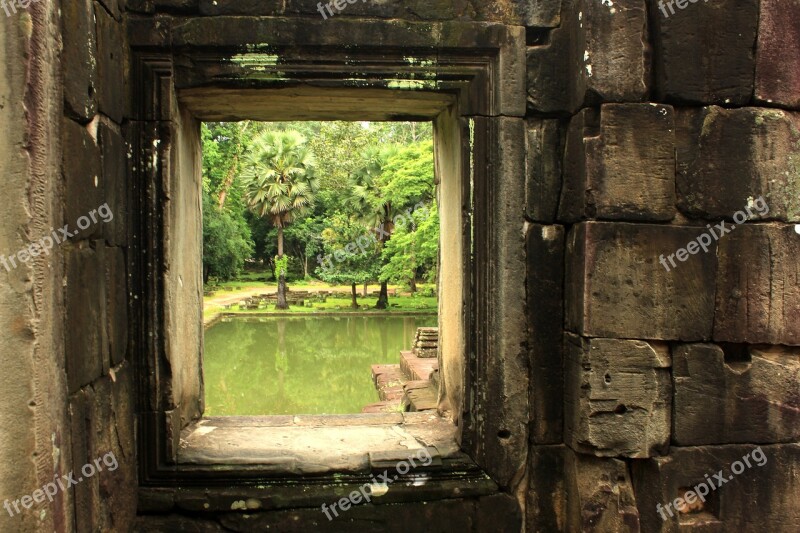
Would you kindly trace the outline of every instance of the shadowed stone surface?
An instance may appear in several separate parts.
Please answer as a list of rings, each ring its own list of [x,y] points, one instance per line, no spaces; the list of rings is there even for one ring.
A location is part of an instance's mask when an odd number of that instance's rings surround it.
[[[97,111],[97,43],[93,4],[92,0],[76,0],[62,5],[63,49],[63,74],[65,114],[84,122],[89,121]]]
[[[542,120],[532,119],[527,122],[526,139],[527,158],[526,163],[526,216],[532,221],[552,224],[556,219],[558,205],[562,184],[562,166],[564,138],[564,128],[561,122],[557,120]]]
[[[566,323],[569,330],[588,337],[609,337],[672,340],[708,340],[711,336],[714,314],[716,245],[712,244],[708,253],[690,254],[685,262],[675,261],[677,266],[668,271],[659,262],[659,256],[672,254],[702,233],[704,228],[597,222],[584,222],[573,227],[568,237],[566,269]]]
[[[756,68],[755,97],[759,101],[800,109],[800,0],[761,0],[758,40],[756,51]]]
[[[768,214],[759,217],[759,209],[753,209],[753,219],[775,219],[785,221],[800,221],[800,114],[774,109],[758,108],[726,109],[715,106],[700,108],[681,108],[677,113],[677,170],[678,206],[683,213],[694,218],[730,220],[736,212],[754,206],[753,201],[763,196],[768,208]]]
[[[641,341],[609,339],[584,339],[567,333],[565,341],[565,385],[564,430],[566,443],[576,451],[606,457],[620,457],[643,458],[666,453],[670,437],[672,385],[670,375],[671,359],[667,343],[649,343]]]
[[[675,399],[674,404],[675,409],[673,442],[679,446],[759,442],[791,442],[800,440],[800,350],[777,346],[760,348],[740,348],[745,358],[727,360],[722,348],[712,344],[680,345],[674,352],[673,367]]]
[[[796,226],[768,224],[739,226],[719,242],[719,271],[717,277],[716,309],[714,327],[714,340],[720,342],[800,345],[800,272],[797,267],[797,259],[800,255],[800,236]]]
[[[800,444],[760,446],[763,457],[754,445],[705,446],[686,448],[672,448],[669,456],[632,463],[632,474],[643,531],[648,533],[707,532],[756,532],[795,533],[800,522],[800,510],[797,505],[800,485],[796,472],[800,459]],[[677,515],[672,507],[672,516],[665,510],[664,521],[655,507],[660,504],[662,509],[679,497],[684,497],[687,491],[710,478],[716,486],[719,482],[715,475],[719,470],[726,483],[715,490],[710,490],[705,502],[696,500],[693,512]],[[735,467],[740,474],[734,475],[732,468],[737,460]],[[749,468],[742,458],[748,454]]]
[[[747,105],[753,96],[755,62],[754,55],[759,15],[759,0],[719,0],[689,4],[683,9],[675,9],[675,13],[665,18],[659,8],[659,0],[648,0],[653,25],[652,32],[655,51],[656,97],[661,101],[713,104]]]
[[[604,104],[599,110],[584,109],[572,119],[568,130],[564,163],[564,181],[559,208],[559,220],[573,222],[586,218],[633,220],[671,220],[675,214],[675,178],[674,123],[672,107],[652,104]]]

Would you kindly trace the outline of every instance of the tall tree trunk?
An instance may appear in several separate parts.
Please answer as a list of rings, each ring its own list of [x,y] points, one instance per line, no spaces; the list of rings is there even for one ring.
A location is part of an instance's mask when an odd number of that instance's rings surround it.
[[[357,302],[357,293],[356,284],[354,281],[351,285],[352,297],[352,302],[351,307],[355,309],[357,309],[359,306]]]
[[[388,282],[384,281],[381,282],[379,298],[376,304],[376,309],[388,309]]]
[[[233,162],[226,176],[226,178],[219,193],[219,200],[218,204],[220,209],[222,209],[225,203],[227,196],[236,176],[235,171],[238,164],[242,146],[241,137],[247,129],[250,123],[249,119],[242,124],[236,148],[236,152],[233,157]]]
[[[412,294],[417,292],[416,275],[412,275],[411,279],[410,280],[410,290]]]
[[[362,296],[366,298],[368,295],[368,282],[365,281],[363,285],[363,289]]]
[[[287,286],[286,288],[285,270],[284,268],[278,267],[280,269],[278,279],[277,300],[276,309],[285,310],[289,308],[286,298]],[[280,225],[278,228],[278,258],[282,259],[284,255],[283,252],[283,229]]]

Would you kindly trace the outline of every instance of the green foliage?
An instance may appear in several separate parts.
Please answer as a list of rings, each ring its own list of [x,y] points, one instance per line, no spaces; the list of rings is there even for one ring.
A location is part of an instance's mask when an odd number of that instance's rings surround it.
[[[244,156],[242,177],[245,181],[245,194],[249,207],[261,218],[270,218],[274,226],[281,228],[301,217],[313,206],[315,194],[319,188],[319,183],[314,174],[315,160],[313,154],[309,151],[304,138],[295,131],[280,132],[266,131],[254,139],[250,148]]]
[[[249,229],[241,213],[231,212],[219,209],[208,195],[204,195],[203,212],[203,256],[204,278],[205,282],[212,276],[226,281],[236,277],[253,251],[253,247]]]
[[[417,279],[420,274],[429,282],[434,282],[436,278],[439,246],[439,217],[435,201],[432,205],[420,208],[412,214],[413,222],[405,217],[400,220],[391,239],[386,243],[382,252],[383,266],[381,270],[380,280],[389,282],[406,284],[412,279]]]
[[[353,219],[341,213],[337,213],[331,218],[329,227],[322,232],[324,255],[314,260],[318,265],[316,272],[323,281],[334,284],[358,284],[377,280],[380,269],[380,257],[378,245],[374,237],[374,233]]]
[[[277,278],[282,275],[286,275],[288,271],[289,256],[285,255],[281,257],[279,256],[274,256],[273,262],[275,266],[275,277]]]

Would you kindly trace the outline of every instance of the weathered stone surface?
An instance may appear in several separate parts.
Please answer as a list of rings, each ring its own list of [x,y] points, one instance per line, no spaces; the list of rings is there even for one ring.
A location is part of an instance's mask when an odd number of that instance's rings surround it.
[[[98,142],[101,151],[102,171],[105,193],[102,203],[106,203],[113,217],[109,215],[105,218],[100,218],[100,224],[107,241],[113,245],[124,246],[128,241],[129,220],[128,213],[128,201],[127,158],[125,142],[116,126],[105,121],[100,121],[97,131]],[[97,208],[99,204],[92,207]]]
[[[521,230],[524,215],[525,125],[524,119],[504,118],[475,118],[476,144],[484,142],[492,149],[486,160],[495,162],[475,175],[475,241],[484,243],[484,251],[475,259],[476,281],[486,298],[497,298],[505,303],[500,307],[489,306],[487,301],[479,302],[476,318],[487,323],[487,335],[478,341],[476,361],[470,363],[471,371],[483,377],[474,384],[480,398],[471,414],[471,425],[465,426],[465,449],[502,488],[510,487],[523,469],[528,445],[529,406],[528,401],[529,392],[526,305],[524,290],[526,270],[525,255],[525,236]]]
[[[475,531],[503,531],[514,532],[522,530],[522,519],[520,506],[516,499],[510,495],[505,493],[499,493],[494,495],[484,496],[478,500],[475,524]]]
[[[102,236],[104,230],[102,223],[93,223],[90,217],[91,210],[96,210],[104,201],[105,182],[103,178],[100,151],[95,140],[86,128],[69,119],[63,119],[62,124],[63,146],[63,168],[65,188],[65,224],[69,225],[68,231],[72,234],[72,240],[82,240]],[[89,225],[84,229],[80,229],[79,222],[83,226]],[[95,219],[102,220],[95,212]],[[62,233],[57,233],[59,238],[63,238]],[[87,217],[83,221],[80,217]]]
[[[636,506],[636,499],[626,465],[624,461],[586,456],[567,450],[565,454],[565,482],[567,489],[567,497],[566,526],[563,531],[603,533],[607,532],[636,533],[640,532],[639,519],[639,511]]]
[[[566,323],[569,330],[585,336],[672,340],[710,340],[714,315],[716,244],[712,243],[707,254],[700,251],[696,256],[687,255],[687,262],[676,262],[676,267],[671,266],[667,257],[697,238],[703,228],[618,223],[587,222],[575,225],[568,236],[566,286]],[[659,262],[662,254],[670,272]]]
[[[105,260],[103,250],[94,250],[88,247],[65,250],[66,262],[66,315],[65,324],[66,346],[66,371],[69,391],[73,392],[90,383],[100,376],[108,359],[106,332],[105,279]]]
[[[646,0],[616,0],[612,2],[598,2],[594,0],[580,0],[579,5],[579,23],[582,30],[577,49],[582,63],[579,92],[585,94],[585,100],[592,103],[605,102],[631,102],[644,101],[648,95],[651,75],[650,66],[650,55],[647,31],[647,17]]]
[[[531,446],[528,458],[528,475],[529,485],[526,495],[526,530],[532,532],[564,531],[567,520],[567,501],[565,457],[567,449],[564,445],[540,446]]]
[[[67,114],[83,122],[90,120],[97,111],[96,93],[98,84],[97,73],[97,46],[93,4],[92,0],[77,0],[62,5],[63,51],[63,71],[65,110]]]
[[[560,26],[550,31],[547,37],[541,36],[537,42],[529,42],[528,55],[528,106],[530,111],[548,113],[574,113],[584,103],[644,101],[649,91],[650,65],[647,38],[647,14],[644,0],[625,0],[611,4],[586,0],[565,0],[561,5]]]
[[[108,333],[110,362],[111,366],[119,365],[125,358],[127,353],[128,333],[128,284],[125,252],[120,248],[107,248],[105,253],[107,261],[106,260],[105,284],[107,292],[106,299],[106,309],[108,320]]]
[[[760,4],[758,39],[756,51],[755,96],[757,101],[791,107],[796,109],[800,108],[800,0],[762,0]]]
[[[671,220],[675,214],[675,175],[674,120],[671,106],[648,104],[604,104],[599,111],[588,108],[584,109],[571,120],[567,136],[564,169],[564,181],[559,208],[559,220],[574,222],[584,218],[595,218],[629,220]]]
[[[754,204],[753,200],[763,197],[767,204],[768,214],[759,217],[760,210],[754,210],[754,219],[764,218],[800,222],[800,114],[774,109],[756,108],[726,109],[714,106],[681,110],[677,113],[677,181],[679,208],[690,217],[709,219],[731,219],[736,212]]]
[[[800,272],[795,265],[800,254],[800,237],[797,226],[768,224],[745,225],[735,227],[733,232],[720,239],[719,248],[719,269],[717,277],[716,311],[714,321],[714,340],[720,342],[800,345]]]
[[[101,6],[97,5],[95,10],[97,42],[97,96],[98,110],[106,115],[119,124],[122,122],[127,101],[124,74],[125,65],[127,56],[124,39],[125,35],[124,27],[110,15]]]
[[[441,0],[433,2],[422,0],[386,0],[379,2],[342,1],[343,9],[337,10],[334,4],[331,8],[333,17],[328,10],[324,10],[325,18],[319,8],[316,0],[240,0],[234,2],[221,2],[213,0],[199,0],[200,13],[204,15],[304,16],[313,16],[323,20],[342,17],[358,17],[415,20],[466,20],[504,22],[508,24],[544,25],[550,27],[557,24],[557,15],[558,1],[553,2],[538,0],[532,4],[524,0],[504,0],[492,2],[482,2],[478,0]],[[172,0],[173,3],[187,4],[190,0]],[[165,3],[159,0],[157,4]]]
[[[652,32],[655,51],[656,96],[660,100],[709,104],[746,105],[753,96],[755,60],[754,55],[759,15],[759,0],[722,0],[689,4],[683,9],[676,9],[673,15],[667,7],[668,2],[663,3],[669,16],[665,17],[660,8],[659,0],[648,0],[653,24]]]
[[[577,111],[583,102],[583,95],[580,91],[579,84],[582,66],[582,58],[578,51],[579,25],[576,4],[577,0],[564,0],[562,4],[561,25],[553,29],[538,43],[527,48],[527,104],[529,112],[571,114]]]
[[[562,184],[562,164],[564,145],[564,129],[559,120],[544,120],[532,119],[527,122],[526,153],[526,216],[532,221],[552,224],[556,218],[560,192]]]
[[[671,359],[668,345],[664,343],[611,339],[585,339],[568,333],[565,338],[564,419],[565,442],[576,451],[607,457],[621,456],[635,458],[642,458],[666,453],[670,438],[672,390],[670,374]]]
[[[119,20],[121,13],[121,9],[125,10],[124,9],[126,0],[98,0],[101,5],[110,13],[113,18]]]
[[[528,343],[530,354],[530,380],[529,401],[531,408],[531,441],[540,444],[553,444],[562,442],[563,416],[563,372],[564,272],[565,234],[563,226],[546,226],[533,224],[528,228],[527,245],[527,263]]]
[[[643,531],[656,533],[701,532],[756,532],[795,533],[800,523],[800,482],[796,474],[800,458],[800,444],[787,444],[756,447],[752,445],[712,446],[685,448],[672,448],[669,456],[632,463],[632,474]],[[710,480],[718,488],[709,490],[704,502],[690,496],[691,504],[682,506],[685,512],[676,514],[674,504],[676,498],[685,498],[686,492]],[[719,474],[726,483],[721,487],[715,474]],[[671,503],[669,513],[665,508]]]
[[[744,361],[732,346],[727,358],[721,347],[711,344],[679,345],[673,353],[674,407],[675,408],[673,442],[680,446],[761,442],[778,443],[800,441],[800,350],[777,346],[758,348],[752,347],[739,349],[750,358]]]
[[[91,464],[97,456],[94,446],[94,426],[99,422],[95,408],[96,398],[92,388],[88,387],[71,396],[69,400],[69,408],[71,443],[71,469],[75,481],[81,480],[78,484],[72,487],[75,509],[76,531],[97,531],[100,525],[99,521],[100,497],[98,480],[97,476],[84,479],[81,470],[84,465]],[[63,472],[64,477],[70,472]],[[63,483],[68,482],[62,478]]]

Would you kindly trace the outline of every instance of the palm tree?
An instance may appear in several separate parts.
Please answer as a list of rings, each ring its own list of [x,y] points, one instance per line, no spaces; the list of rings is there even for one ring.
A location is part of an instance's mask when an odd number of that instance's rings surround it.
[[[286,298],[286,262],[284,258],[284,228],[308,212],[314,203],[319,183],[314,173],[315,161],[313,155],[308,148],[305,138],[296,131],[267,131],[255,138],[251,148],[244,156],[242,177],[245,181],[245,197],[251,210],[258,216],[263,218],[268,217],[278,231],[278,256],[276,262],[278,280],[277,309],[288,309]]]
[[[389,199],[385,197],[380,187],[381,177],[389,160],[398,153],[399,149],[395,144],[382,147],[371,147],[364,154],[365,163],[350,176],[350,194],[347,199],[347,203],[358,215],[362,223],[371,228],[379,228],[383,231],[378,231],[378,237],[381,247],[390,239],[394,229],[393,219],[399,212]],[[376,309],[386,309],[388,305],[388,297],[387,282],[382,280],[379,298],[376,304]]]

